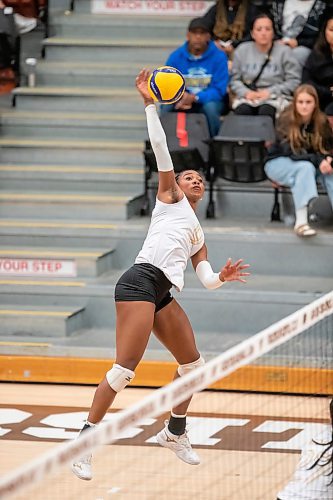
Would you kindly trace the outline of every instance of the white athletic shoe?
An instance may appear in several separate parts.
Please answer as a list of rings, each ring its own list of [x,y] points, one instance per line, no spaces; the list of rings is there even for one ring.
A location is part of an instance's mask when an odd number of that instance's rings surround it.
[[[92,478],[92,470],[91,463],[92,455],[88,455],[86,456],[81,458],[72,464],[72,472],[79,478],[83,480],[91,480]]]
[[[21,15],[17,13],[14,13],[14,21],[19,34],[24,34],[29,32],[35,29],[37,25],[37,19],[33,18],[29,18]]]
[[[165,421],[165,427],[156,435],[156,439],[158,443],[162,446],[171,450],[176,454],[178,458],[187,463],[192,465],[196,465],[200,464],[200,459],[196,452],[192,448],[188,437],[186,432],[179,436],[172,434],[168,429],[168,421]]]

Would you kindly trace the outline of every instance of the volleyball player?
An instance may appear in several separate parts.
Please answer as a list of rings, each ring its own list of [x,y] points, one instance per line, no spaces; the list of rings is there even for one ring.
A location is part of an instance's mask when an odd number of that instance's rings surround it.
[[[278,500],[333,500],[333,398],[329,406],[331,423],[326,426],[320,434],[308,442],[302,451],[301,457],[296,469],[291,480],[278,495]]]
[[[150,71],[142,70],[136,80],[136,86],[143,99],[145,107],[149,136],[156,158],[159,174],[159,179],[156,203],[147,236],[133,266],[121,276],[115,288],[116,318],[116,361],[97,388],[87,421],[82,430],[86,431],[102,420],[118,392],[125,388],[134,377],[134,372],[143,355],[152,331],[176,359],[179,365],[174,378],[181,376],[203,365],[204,361],[197,349],[192,328],[184,311],[170,293],[171,287],[181,292],[184,282],[184,272],[189,258],[199,279],[206,288],[215,289],[230,281],[245,282],[249,273],[244,271],[248,266],[240,259],[234,262],[229,258],[219,273],[214,273],[207,259],[207,250],[202,229],[194,212],[204,193],[204,180],[198,172],[191,170],[182,171],[176,178],[167,145],[165,134],[160,122],[155,105],[149,94],[147,83]],[[179,458],[189,464],[195,465],[200,463],[200,459],[191,446],[186,431],[186,414],[191,398],[172,409],[170,418],[165,427],[156,437],[159,444],[174,451]],[[91,455],[78,459],[72,466],[72,470],[79,478],[87,480],[92,479],[91,462]]]

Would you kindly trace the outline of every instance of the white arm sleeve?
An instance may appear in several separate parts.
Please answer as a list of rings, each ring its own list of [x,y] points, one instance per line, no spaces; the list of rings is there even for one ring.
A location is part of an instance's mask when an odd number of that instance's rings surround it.
[[[163,172],[172,171],[174,167],[172,161],[168,148],[165,133],[164,131],[157,113],[156,106],[153,104],[149,104],[145,109],[147,121],[148,131],[149,138],[156,158],[157,166],[159,171]]]
[[[196,268],[196,273],[199,279],[204,286],[209,289],[215,289],[221,287],[224,283],[224,281],[221,281],[219,277],[219,273],[214,273],[211,266],[209,262],[205,260],[200,261]]]

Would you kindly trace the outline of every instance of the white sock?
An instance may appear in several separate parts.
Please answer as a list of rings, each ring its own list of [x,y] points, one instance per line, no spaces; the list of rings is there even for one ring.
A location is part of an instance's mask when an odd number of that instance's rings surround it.
[[[85,421],[85,425],[86,425],[93,428],[94,427],[98,424],[96,424],[92,423],[87,420]]]
[[[297,210],[296,211],[296,216],[295,227],[298,227],[305,224],[308,224],[308,210],[307,206],[305,206]]]
[[[188,415],[186,414],[182,415],[178,415],[176,414],[172,411],[169,413],[171,413],[171,417],[172,416],[175,418],[184,418]]]

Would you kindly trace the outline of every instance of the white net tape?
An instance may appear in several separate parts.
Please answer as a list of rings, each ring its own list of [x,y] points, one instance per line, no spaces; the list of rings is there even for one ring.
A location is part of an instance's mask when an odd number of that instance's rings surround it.
[[[76,440],[64,443],[17,469],[0,479],[0,498],[6,498],[39,481],[49,474],[56,471],[63,465],[72,461],[77,457],[82,456],[103,445],[115,441],[124,430],[135,425],[145,418],[158,416],[164,412],[188,399],[191,395],[204,389],[213,383],[230,374],[242,366],[246,365],[275,348],[296,336],[303,331],[322,320],[333,312],[333,291],[290,315],[223,353],[196,370],[155,391],[141,401],[128,408],[115,414],[112,420],[99,426],[88,433],[84,433]]]

